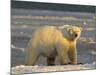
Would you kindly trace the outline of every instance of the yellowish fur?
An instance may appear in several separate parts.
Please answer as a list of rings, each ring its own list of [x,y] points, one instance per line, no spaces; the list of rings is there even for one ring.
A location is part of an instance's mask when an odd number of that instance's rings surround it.
[[[47,57],[48,65],[53,65],[54,63],[55,57],[58,55],[59,60],[60,64],[67,64],[68,62],[67,56],[68,56],[72,64],[77,64],[77,52],[76,47],[77,39],[80,37],[81,33],[81,28],[74,26],[65,25],[61,27],[56,28],[58,27],[52,26],[45,26],[36,30],[33,35],[26,49],[27,52],[26,65],[34,65],[39,57],[39,56],[43,55],[43,56]]]

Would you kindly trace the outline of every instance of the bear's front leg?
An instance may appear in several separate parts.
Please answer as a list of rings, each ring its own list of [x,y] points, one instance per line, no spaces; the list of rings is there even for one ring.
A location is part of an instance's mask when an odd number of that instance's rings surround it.
[[[48,66],[52,66],[55,65],[55,57],[47,57],[47,64]]]
[[[68,63],[68,62],[67,55],[68,57],[67,52],[68,52],[68,48],[67,44],[65,40],[62,40],[58,42],[56,46],[58,58],[61,65],[67,65]]]
[[[68,64],[67,57],[66,53],[61,53],[57,55],[59,56],[58,57],[61,65],[67,65]]]
[[[69,63],[71,64],[75,64],[73,65],[77,64],[77,53],[76,46],[71,46],[68,52],[68,55],[71,62]]]
[[[67,65],[68,63],[67,57],[67,53],[65,49],[63,51],[63,47],[62,49],[58,51],[58,58],[60,62],[61,65]]]

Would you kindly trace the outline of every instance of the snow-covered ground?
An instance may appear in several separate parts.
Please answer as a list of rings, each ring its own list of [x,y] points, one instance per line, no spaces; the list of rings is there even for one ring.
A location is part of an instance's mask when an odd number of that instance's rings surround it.
[[[68,71],[75,71],[84,70],[95,69],[96,63],[94,62],[90,64],[87,64],[89,63],[82,65],[66,65],[60,66],[62,65],[52,66],[46,66],[42,65],[38,66],[39,65],[31,66],[27,66],[21,65],[14,67],[12,67],[12,69],[11,73],[14,74],[24,74],[37,73],[50,72],[55,72]]]

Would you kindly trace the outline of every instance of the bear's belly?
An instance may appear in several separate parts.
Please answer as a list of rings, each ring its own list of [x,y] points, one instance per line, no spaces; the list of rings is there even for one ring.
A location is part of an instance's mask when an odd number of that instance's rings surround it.
[[[57,54],[56,50],[47,50],[40,53],[42,54],[40,55],[48,57],[53,57],[57,56]]]
[[[52,45],[48,44],[50,45],[47,44],[47,45],[40,46],[40,48],[38,47],[40,49],[38,49],[40,53],[42,56],[51,57],[52,56],[53,57],[57,55],[56,48]]]

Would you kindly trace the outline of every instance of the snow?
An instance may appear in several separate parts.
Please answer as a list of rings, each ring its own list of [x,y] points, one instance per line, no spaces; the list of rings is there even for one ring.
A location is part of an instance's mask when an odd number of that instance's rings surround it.
[[[29,66],[25,66],[23,65],[12,67],[12,72],[10,73],[15,74],[24,74],[37,73],[49,72],[53,72],[64,71],[73,71],[84,70],[95,69],[96,63],[97,62],[92,62],[94,63],[88,64],[88,63],[83,65],[79,64],[81,65],[61,65],[49,66],[41,65]]]

